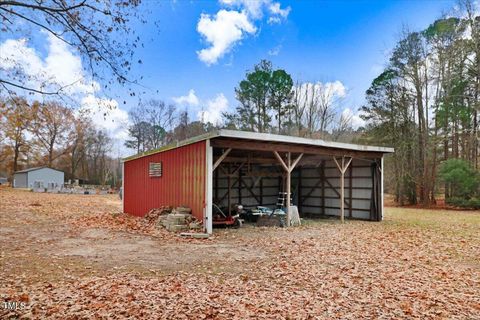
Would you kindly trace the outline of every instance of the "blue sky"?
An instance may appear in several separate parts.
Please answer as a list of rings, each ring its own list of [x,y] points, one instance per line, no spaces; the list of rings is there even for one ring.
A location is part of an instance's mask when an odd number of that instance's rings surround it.
[[[262,59],[270,59],[276,67],[286,69],[295,80],[314,82],[341,81],[348,90],[345,106],[355,109],[362,105],[365,90],[387,61],[387,54],[393,47],[404,24],[413,30],[422,29],[456,5],[454,1],[422,1],[280,1],[280,9],[290,8],[289,14],[278,23],[268,24],[269,10],[264,6],[262,17],[250,20],[257,30],[253,33],[245,33],[240,41],[234,43],[231,49],[210,66],[199,58],[198,51],[210,46],[197,29],[202,14],[208,14],[212,20],[219,10],[246,10],[244,6],[230,6],[214,1],[184,1],[151,3],[152,16],[159,20],[159,32],[144,24],[140,29],[146,41],[145,49],[138,53],[144,63],[135,70],[135,75],[143,74],[143,83],[148,87],[158,91],[158,97],[171,102],[172,97],[184,96],[193,88],[201,106],[221,93],[228,101],[230,110],[236,106],[234,88],[243,77],[246,71]],[[186,105],[195,117],[197,107]]]
[[[332,83],[344,97],[340,112],[349,111],[357,121],[361,121],[356,114],[364,99],[364,92],[388,61],[388,54],[398,39],[403,26],[407,26],[411,30],[423,30],[436,19],[451,11],[455,4],[454,0],[385,1],[297,1],[271,0],[153,1],[146,0],[143,5],[148,23],[136,25],[136,31],[143,38],[144,47],[136,52],[134,60],[141,59],[143,64],[135,66],[131,74],[132,79],[143,77],[141,84],[148,89],[142,99],[156,98],[179,105],[182,110],[188,110],[191,120],[197,120],[202,113],[205,120],[219,121],[223,111],[233,111],[237,105],[233,88],[244,78],[246,72],[262,59],[270,59],[275,67],[284,69],[292,75],[294,81]],[[84,107],[91,110],[93,121],[116,138],[118,153],[129,153],[121,146],[128,135],[126,129],[129,123],[128,110],[138,104],[138,99],[129,97],[126,89],[116,85],[111,92],[101,92],[102,83],[92,83],[82,67],[82,62],[77,53],[60,41],[44,32],[34,32],[30,35],[18,35],[0,38],[0,68],[9,69],[15,60],[32,77],[38,74],[54,79],[60,84],[76,83],[79,78],[86,80],[70,88],[72,94],[79,99]],[[116,106],[106,119],[98,105]],[[33,82],[29,86],[39,86]]]

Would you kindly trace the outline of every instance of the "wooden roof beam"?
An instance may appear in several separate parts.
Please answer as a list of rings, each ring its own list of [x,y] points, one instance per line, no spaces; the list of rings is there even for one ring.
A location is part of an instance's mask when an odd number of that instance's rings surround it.
[[[382,158],[382,153],[367,151],[364,152],[360,151],[345,150],[325,147],[317,146],[286,144],[269,142],[260,142],[252,140],[217,139],[214,139],[210,141],[212,146],[218,148],[229,148],[241,150],[264,151],[269,151],[299,153],[329,156],[340,156],[338,157],[346,156],[356,158]]]

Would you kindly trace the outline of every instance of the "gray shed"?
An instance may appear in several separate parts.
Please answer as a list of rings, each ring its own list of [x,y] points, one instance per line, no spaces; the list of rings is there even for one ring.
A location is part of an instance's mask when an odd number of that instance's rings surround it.
[[[52,188],[60,186],[64,184],[64,172],[54,169],[46,167],[35,167],[15,172],[13,179],[13,188]]]

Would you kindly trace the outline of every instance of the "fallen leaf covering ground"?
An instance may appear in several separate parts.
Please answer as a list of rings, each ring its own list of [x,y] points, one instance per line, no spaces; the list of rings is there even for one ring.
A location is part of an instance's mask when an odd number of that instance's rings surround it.
[[[26,309],[13,311],[0,308],[0,318],[111,319],[137,318],[184,319],[307,319],[312,318],[329,319],[400,318],[423,319],[480,319],[480,212],[387,208],[385,221],[380,223],[349,221],[343,225],[334,220],[306,221],[303,227],[286,229],[245,227],[241,229],[217,230],[213,238],[206,240],[181,239],[145,220],[120,214],[120,201],[113,195],[69,195],[43,194],[0,188],[0,237],[2,245],[0,256],[1,278],[0,297],[2,301],[25,302]]]

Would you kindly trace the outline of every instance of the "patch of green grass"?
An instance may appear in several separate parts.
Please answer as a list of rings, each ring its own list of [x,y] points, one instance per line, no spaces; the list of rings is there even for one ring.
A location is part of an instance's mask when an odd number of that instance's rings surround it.
[[[415,227],[425,229],[430,229],[439,232],[444,232],[457,234],[461,236],[477,234],[480,229],[480,211],[466,211],[444,210],[418,209],[406,208],[386,208],[386,211],[384,224],[392,226],[407,228]]]
[[[301,220],[302,224],[302,226],[306,226],[310,227],[326,225],[331,224],[338,223],[340,222],[338,218],[321,218],[315,219],[309,218],[305,218]]]

